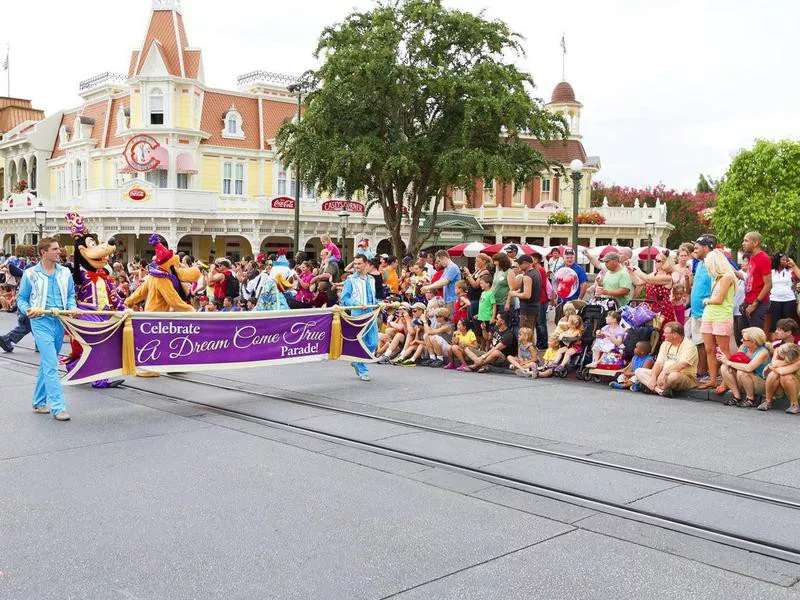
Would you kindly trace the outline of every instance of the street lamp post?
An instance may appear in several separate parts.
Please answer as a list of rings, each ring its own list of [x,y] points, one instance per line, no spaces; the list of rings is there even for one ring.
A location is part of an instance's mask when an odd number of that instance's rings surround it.
[[[339,219],[341,232],[341,247],[342,259],[346,267],[348,263],[347,257],[346,242],[346,235],[348,226],[349,218],[349,213],[344,209],[337,214]]]
[[[652,254],[653,238],[655,231],[655,221],[652,215],[648,213],[648,216],[644,223],[645,227],[645,232],[648,238],[648,271],[652,272],[653,268],[653,258]]]
[[[299,251],[300,206],[300,199],[301,189],[299,161],[296,160],[294,165],[295,187],[294,224],[294,237],[293,242],[295,257]],[[302,96],[304,89],[302,84],[298,82],[287,87],[288,91],[293,94],[297,93],[297,123],[299,127],[301,117]]]
[[[571,175],[573,183],[572,232],[572,247],[575,253],[577,261],[578,255],[578,222],[577,222],[581,184],[583,164],[580,159],[575,159],[570,162]]]
[[[43,237],[43,230],[46,223],[47,216],[47,212],[40,199],[37,206],[34,210],[34,220],[35,224],[38,228],[39,242]]]

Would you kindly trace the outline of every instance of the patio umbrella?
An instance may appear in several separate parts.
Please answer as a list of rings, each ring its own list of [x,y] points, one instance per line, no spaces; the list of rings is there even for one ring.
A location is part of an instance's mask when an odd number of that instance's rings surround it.
[[[450,256],[455,257],[460,257],[462,256],[472,258],[485,250],[486,244],[479,242],[471,242],[467,243],[463,243],[450,248],[447,251]]]
[[[580,264],[585,264],[589,262],[587,258],[584,253],[588,253],[590,249],[585,246],[579,244],[578,248],[578,252],[576,254],[576,262]],[[545,256],[549,256],[552,251],[556,249],[560,250],[560,255],[563,257],[565,250],[573,248],[571,246],[565,245],[555,246],[545,248],[546,252]]]
[[[545,254],[546,248],[537,245],[533,245],[518,243],[501,243],[490,245],[485,247],[484,252],[491,255],[504,250],[507,247],[513,244],[518,248],[520,253],[523,254],[530,255],[535,252],[541,254],[544,258]]]
[[[620,249],[619,247],[607,245],[608,246],[600,246],[590,249],[589,253],[593,256],[600,258],[604,258],[608,254],[613,252],[615,253],[619,253]]]
[[[659,254],[665,254],[665,255],[669,253],[669,249],[653,246],[643,247],[637,248],[633,250],[633,256],[639,260],[642,261],[653,259]]]

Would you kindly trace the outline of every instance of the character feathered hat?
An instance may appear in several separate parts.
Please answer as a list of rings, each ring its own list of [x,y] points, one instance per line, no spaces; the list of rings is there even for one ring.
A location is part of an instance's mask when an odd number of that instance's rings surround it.
[[[164,239],[159,234],[152,234],[147,242],[153,247],[155,252],[154,260],[159,266],[170,260],[173,256],[174,252],[166,247]]]
[[[84,236],[89,233],[89,229],[83,217],[76,212],[71,211],[66,213],[65,218],[70,230],[70,233],[73,239],[77,239]]]

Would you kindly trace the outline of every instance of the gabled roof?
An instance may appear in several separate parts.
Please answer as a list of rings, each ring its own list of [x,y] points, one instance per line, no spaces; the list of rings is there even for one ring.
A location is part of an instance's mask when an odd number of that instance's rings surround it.
[[[189,47],[182,16],[177,10],[153,10],[143,45],[139,50],[132,55],[128,76],[132,77],[140,74],[148,52],[150,52],[153,45],[156,41],[159,53],[161,53],[169,75],[180,77],[196,77],[196,72],[194,75],[190,74],[192,70],[196,71],[199,64],[199,50],[189,51],[192,55],[188,62],[192,62],[187,70],[187,51]]]
[[[214,91],[206,91],[204,95],[200,130],[210,133],[210,137],[201,143],[208,145],[256,150],[260,149],[258,99],[253,97]],[[236,139],[223,137],[221,133],[224,127],[224,117],[232,106],[235,105],[236,111],[241,115],[243,123],[244,139]]]

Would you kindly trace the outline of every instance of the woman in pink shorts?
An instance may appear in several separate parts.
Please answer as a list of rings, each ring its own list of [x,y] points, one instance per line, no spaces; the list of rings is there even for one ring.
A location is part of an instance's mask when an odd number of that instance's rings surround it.
[[[730,341],[733,334],[733,305],[737,282],[734,270],[723,253],[719,250],[713,250],[706,258],[704,262],[705,266],[712,278],[712,287],[711,296],[704,301],[704,309],[701,324],[705,353],[708,360],[710,379],[709,384],[701,384],[697,388],[705,389],[716,386],[716,392],[720,394],[725,392],[726,388],[724,384],[717,386],[718,363],[716,359],[716,347],[720,350],[725,357],[730,356]]]

